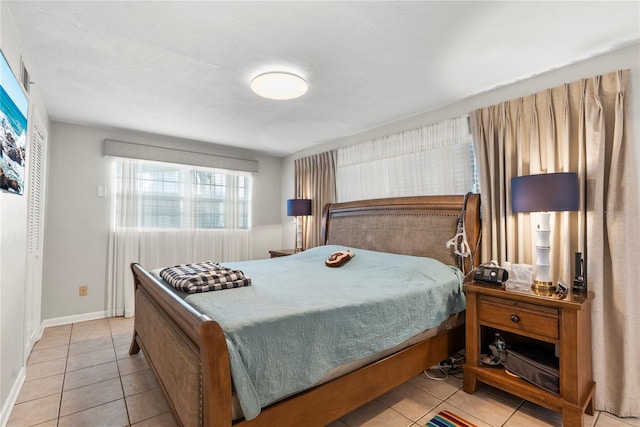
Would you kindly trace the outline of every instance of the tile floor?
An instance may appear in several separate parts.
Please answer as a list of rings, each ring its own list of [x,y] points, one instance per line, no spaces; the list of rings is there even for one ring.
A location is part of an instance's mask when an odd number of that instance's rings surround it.
[[[43,426],[100,427],[130,426],[135,427],[167,427],[176,425],[159,388],[142,354],[131,357],[128,353],[133,324],[132,319],[113,318],[48,328],[44,331],[42,339],[35,345],[27,363],[26,379],[8,422],[9,427]],[[445,381],[434,381],[421,374],[333,423],[329,427],[361,426],[410,427],[422,426],[439,411],[450,410],[481,427],[508,426],[512,427],[561,426],[560,415],[491,387],[481,385],[473,396],[461,391],[462,383],[460,379],[450,378]],[[586,427],[640,427],[640,419],[620,419],[606,413],[596,413],[594,417],[586,416]]]

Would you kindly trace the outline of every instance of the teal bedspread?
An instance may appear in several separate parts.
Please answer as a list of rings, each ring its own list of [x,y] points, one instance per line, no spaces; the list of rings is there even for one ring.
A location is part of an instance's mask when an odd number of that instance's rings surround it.
[[[228,267],[241,270],[252,279],[253,286],[186,296],[186,301],[219,323],[226,335],[234,386],[246,420],[256,417],[264,406],[309,387],[317,382],[330,370],[345,363],[388,349],[429,328],[437,326],[452,314],[465,309],[465,299],[462,290],[462,273],[457,269],[429,258],[396,255],[352,248],[356,256],[340,268],[328,268],[323,263],[331,253],[346,248],[338,246],[322,246],[291,256],[265,260],[223,263]]]

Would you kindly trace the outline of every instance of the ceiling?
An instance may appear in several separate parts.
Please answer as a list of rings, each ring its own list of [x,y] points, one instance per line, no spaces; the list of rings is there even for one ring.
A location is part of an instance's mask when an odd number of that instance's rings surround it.
[[[281,157],[323,142],[354,134],[453,103],[470,96],[640,41],[640,1],[564,2],[440,2],[386,2],[370,1],[344,2],[82,1],[9,1],[30,63],[26,65],[45,99],[50,118],[55,121],[135,130],[251,149]],[[271,69],[298,73],[310,83],[307,94],[296,100],[276,101],[260,98],[249,90],[252,77]]]

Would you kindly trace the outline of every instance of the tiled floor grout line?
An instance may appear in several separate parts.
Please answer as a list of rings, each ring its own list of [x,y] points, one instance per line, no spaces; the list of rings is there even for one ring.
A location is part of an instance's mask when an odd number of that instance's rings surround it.
[[[514,416],[523,406],[526,402],[525,400],[522,400],[509,416],[499,427],[504,427]]]
[[[63,380],[59,406],[56,421],[56,427],[60,424],[60,419],[63,418],[61,414],[62,403],[64,392],[65,392],[64,387],[67,373],[72,371],[67,371],[68,363],[70,355],[71,344],[73,344],[71,341],[73,334],[75,324],[71,324],[71,331],[69,337],[69,341],[67,350],[67,354],[65,362],[65,367],[63,375]],[[75,412],[72,412],[64,416],[65,417],[82,412],[83,411],[101,406],[105,404],[113,402],[113,401],[101,403],[95,406],[84,408]],[[114,352],[114,356],[116,359],[116,367],[117,365],[117,358],[115,352],[115,348],[110,330],[109,338],[111,339],[111,346]],[[86,384],[66,391],[73,390],[102,382],[109,381],[107,380],[103,381],[99,381],[91,384]],[[92,368],[101,364],[84,367],[79,369]],[[91,353],[91,352],[77,353],[75,356]],[[91,339],[89,340],[84,340],[75,342],[78,343],[95,340]],[[120,375],[119,376],[120,383],[122,388],[122,383]],[[123,391],[123,401],[124,399],[124,389]],[[125,408],[126,406],[126,399],[125,401]],[[128,411],[127,416],[128,418]]]
[[[123,400],[127,417],[128,427],[132,425],[131,417],[129,411],[128,405],[127,398],[122,380],[122,375],[120,371],[120,366],[118,362],[118,356],[112,330],[111,329],[111,323],[109,322],[110,335],[113,348],[114,354],[116,361],[116,366],[118,370],[118,376],[122,392]]]
[[[441,399],[441,398],[430,393],[426,390],[421,389],[421,388],[409,383],[408,385],[429,395],[433,397],[439,401],[437,405],[435,407],[428,410],[421,415],[416,419],[414,420],[410,420],[415,424],[416,424],[430,412],[439,406],[445,401]]]
[[[61,416],[62,403],[64,392],[64,388],[67,375],[67,370],[69,358],[69,355],[71,347],[71,339],[73,335],[74,324],[72,322],[71,329],[69,335],[69,340],[67,346],[67,351],[65,363],[65,367],[63,375],[62,389],[60,395],[60,399],[56,421],[56,427],[58,427]]]
[[[62,400],[64,391],[64,387],[67,373],[67,368],[71,343],[71,339],[73,331],[73,324],[71,324],[71,329],[69,333],[69,337],[67,343],[67,347],[63,377],[60,393],[57,415],[55,422],[56,427],[58,427],[61,414],[62,404]]]

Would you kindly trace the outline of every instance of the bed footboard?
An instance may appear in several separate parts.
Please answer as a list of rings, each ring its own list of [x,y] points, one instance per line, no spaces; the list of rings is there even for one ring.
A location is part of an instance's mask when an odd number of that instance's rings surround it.
[[[134,334],[129,354],[135,354],[141,349],[154,373],[174,415],[179,423],[184,426],[231,426],[231,382],[228,355],[224,335],[217,323],[197,313],[190,307],[170,292],[166,291],[154,278],[137,264],[132,264],[136,290],[136,314],[134,322]]]

